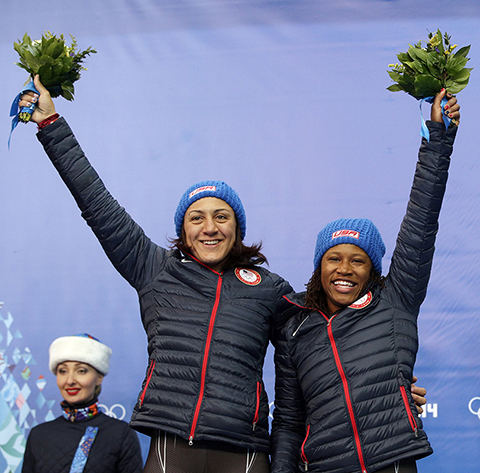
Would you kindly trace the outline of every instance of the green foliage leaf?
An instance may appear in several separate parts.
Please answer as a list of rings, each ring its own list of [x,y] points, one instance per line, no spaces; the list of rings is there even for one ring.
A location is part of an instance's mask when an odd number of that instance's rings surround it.
[[[407,53],[401,52],[397,54],[397,57],[400,62],[403,63],[410,60],[410,56]]]
[[[462,90],[468,85],[469,79],[469,77],[467,80],[460,82],[451,81],[447,81],[446,89],[453,94],[456,94]]]
[[[70,101],[74,100],[74,87],[72,83],[70,82],[63,82],[61,86],[62,90],[62,96],[66,99]]]
[[[400,80],[402,76],[400,73],[393,71],[387,71],[389,75],[394,81],[398,82],[399,78]]]
[[[457,82],[461,82],[469,79],[470,75],[471,68],[463,68],[459,73],[455,75],[455,81]]]
[[[472,69],[465,66],[469,60],[467,56],[470,50],[470,46],[461,47],[455,54],[456,45],[452,45],[450,36],[446,33],[442,35],[439,29],[434,33],[429,33],[426,46],[422,46],[422,40],[413,46],[409,45],[408,51],[396,54],[400,64],[395,65],[392,70],[387,71],[394,84],[386,89],[394,92],[403,91],[418,99],[436,95],[444,87],[452,93],[457,93],[464,88],[468,83]]]
[[[457,56],[448,59],[445,67],[448,74],[451,75],[457,74],[462,72],[463,68],[466,66],[468,59],[463,57],[455,57]]]
[[[81,71],[84,70],[83,63],[87,56],[97,52],[90,47],[82,51],[78,51],[76,39],[71,35],[71,43],[69,47],[66,43],[63,35],[56,36],[49,32],[45,32],[41,39],[32,41],[26,32],[22,40],[14,43],[14,50],[19,54],[19,63],[14,63],[28,72],[32,77],[38,73],[43,84],[49,91],[52,97],[62,96],[68,100],[73,100],[74,96],[74,88],[73,83],[79,79],[81,75]]]
[[[411,47],[408,51],[409,54],[412,58],[414,60],[426,63],[427,61],[428,53],[424,50],[420,48]]]
[[[65,55],[64,49],[64,45],[60,42],[52,42],[49,46],[45,53],[49,56],[50,56],[55,59],[59,57],[59,56],[63,54]]]
[[[387,90],[389,90],[393,92],[401,91],[404,89],[398,84],[394,84],[388,87],[387,86]]]
[[[423,98],[431,96],[435,96],[436,94],[440,92],[443,86],[442,82],[435,78],[429,75],[420,75],[415,78],[414,84],[416,92],[419,97]]]
[[[471,46],[469,45],[470,46],[466,46],[459,49],[455,54],[456,57],[460,56],[465,57],[469,53],[470,49]]]
[[[52,79],[52,70],[48,65],[46,66],[42,66],[39,70],[38,72],[41,78],[42,82],[46,88],[51,85],[50,84]]]

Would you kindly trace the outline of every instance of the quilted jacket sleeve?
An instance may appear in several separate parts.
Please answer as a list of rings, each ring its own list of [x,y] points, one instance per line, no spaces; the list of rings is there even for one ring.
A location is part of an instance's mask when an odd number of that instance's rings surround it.
[[[64,119],[60,118],[39,132],[37,136],[56,169],[72,194],[82,213],[83,217],[94,232],[109,258],[119,272],[130,284],[138,290],[148,283],[151,275],[158,270],[154,266],[160,264],[165,250],[152,243],[140,227],[110,194],[84,154],[72,131]]]
[[[274,418],[272,426],[272,473],[292,473],[297,471],[301,446],[306,435],[305,426],[306,413],[304,407],[303,396],[299,384],[296,371],[291,364],[286,336],[289,324],[277,335],[275,350],[275,403]]]
[[[387,280],[387,289],[383,292],[393,305],[409,313],[417,315],[421,304],[425,298],[432,265],[435,240],[438,228],[438,220],[446,185],[450,158],[453,148],[453,144],[458,126],[452,125],[446,130],[444,124],[430,121],[426,123],[430,131],[430,143],[423,138],[419,152],[415,175],[406,212],[397,239]]]

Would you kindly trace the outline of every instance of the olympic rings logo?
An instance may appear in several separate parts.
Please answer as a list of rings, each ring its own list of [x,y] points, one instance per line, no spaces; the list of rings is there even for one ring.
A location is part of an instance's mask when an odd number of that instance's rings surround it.
[[[122,420],[124,419],[126,414],[126,410],[124,406],[120,404],[115,404],[110,407],[110,408],[107,406],[103,404],[99,404],[99,409],[105,414],[111,417],[117,419]]]
[[[475,397],[471,399],[468,405],[469,411],[480,419],[480,397]],[[473,409],[473,405],[476,400],[479,404],[476,411]]]

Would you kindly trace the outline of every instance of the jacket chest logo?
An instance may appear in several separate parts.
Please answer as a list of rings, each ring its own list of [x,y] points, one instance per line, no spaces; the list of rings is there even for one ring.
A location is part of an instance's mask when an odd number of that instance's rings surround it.
[[[238,279],[245,284],[252,286],[255,286],[261,283],[261,277],[260,275],[257,271],[243,268],[236,268],[235,270],[235,274]]]
[[[372,299],[372,295],[370,291],[369,292],[359,299],[349,306],[350,308],[355,309],[361,309],[367,306],[371,303]]]

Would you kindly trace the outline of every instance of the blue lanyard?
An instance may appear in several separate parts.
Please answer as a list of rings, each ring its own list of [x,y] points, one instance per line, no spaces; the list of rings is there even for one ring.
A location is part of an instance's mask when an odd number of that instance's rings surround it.
[[[89,453],[98,431],[98,427],[87,427],[85,433],[80,441],[78,446],[70,469],[70,473],[82,473],[88,458]]]

